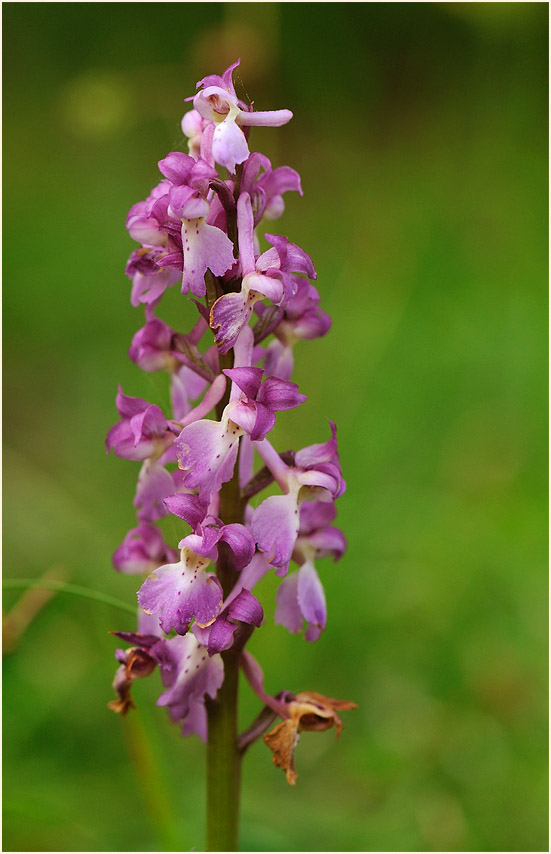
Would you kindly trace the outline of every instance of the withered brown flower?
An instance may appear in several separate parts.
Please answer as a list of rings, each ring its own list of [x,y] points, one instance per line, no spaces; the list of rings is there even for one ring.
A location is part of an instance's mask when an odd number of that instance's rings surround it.
[[[338,737],[343,725],[337,711],[356,709],[358,705],[350,701],[328,698],[316,692],[303,691],[288,703],[289,717],[284,720],[269,733],[263,736],[264,741],[272,751],[274,764],[284,770],[289,784],[294,785],[298,776],[294,762],[294,753],[302,731],[324,731],[334,726]]]

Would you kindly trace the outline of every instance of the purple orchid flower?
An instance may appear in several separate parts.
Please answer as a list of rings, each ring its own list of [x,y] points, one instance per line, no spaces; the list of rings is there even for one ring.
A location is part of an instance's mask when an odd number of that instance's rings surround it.
[[[193,633],[182,636],[176,636],[163,642],[154,648],[154,656],[161,669],[162,680],[166,688],[157,701],[157,705],[167,707],[173,722],[182,722],[182,731],[184,735],[195,733],[205,742],[207,735],[207,722],[204,704],[205,695],[215,699],[224,678],[224,665],[220,655],[209,656],[205,647],[197,641]]]
[[[234,347],[240,332],[250,319],[255,305],[258,301],[267,298],[274,304],[283,304],[295,294],[298,287],[294,273],[301,273],[315,279],[316,273],[310,258],[302,249],[281,236],[265,234],[267,240],[273,244],[273,248],[265,252],[255,260],[254,243],[254,222],[251,201],[249,194],[242,192],[237,203],[237,217],[239,241],[239,249],[243,278],[240,292],[223,295],[213,304],[210,315],[210,326],[216,331],[215,340],[222,355]]]
[[[157,304],[167,288],[179,281],[180,276],[178,272],[164,265],[164,259],[169,257],[166,250],[158,248],[149,248],[145,247],[132,253],[126,268],[126,274],[132,279],[131,304],[136,308],[141,302],[152,307]]]
[[[244,163],[241,179],[241,191],[250,195],[255,228],[263,217],[270,220],[277,219],[284,211],[283,193],[289,191],[297,191],[302,196],[300,177],[296,171],[285,165],[272,170],[271,161],[264,155],[254,151]]]
[[[222,608],[222,588],[216,575],[207,571],[210,564],[218,559],[217,543],[222,541],[229,545],[235,558],[236,568],[241,569],[250,561],[254,553],[255,545],[248,530],[240,524],[223,525],[218,520],[207,517],[199,526],[200,533],[187,535],[180,543],[181,558],[179,562],[158,568],[146,580],[138,593],[138,603],[149,614],[160,614],[160,625],[167,634],[173,628],[182,635],[187,632],[193,618],[202,629],[213,623]]]
[[[326,443],[309,446],[295,453],[295,467],[288,467],[265,439],[255,446],[286,494],[267,498],[253,512],[250,525],[251,532],[259,548],[267,554],[278,575],[286,575],[300,527],[299,510],[301,503],[308,498],[316,498],[329,502],[344,492],[345,484],[341,474],[338,456],[335,425],[331,422],[332,438]]]
[[[196,734],[206,742],[206,714],[204,706],[205,695],[214,699],[224,679],[224,666],[220,655],[209,656],[205,647],[191,634],[165,639],[160,635],[158,622],[142,613],[138,620],[139,632],[113,632],[117,637],[133,645],[129,650],[116,650],[116,657],[120,664],[112,684],[119,697],[107,705],[124,715],[134,705],[130,693],[132,684],[136,679],[148,677],[158,665],[165,690],[158,699],[157,705],[166,706],[173,722],[181,723],[183,735]]]
[[[106,448],[108,453],[112,449],[117,456],[131,460],[143,460],[153,457],[160,457],[173,442],[178,431],[177,427],[167,420],[158,406],[150,404],[141,399],[125,396],[120,388],[116,400],[117,408],[123,419],[109,430],[106,439]]]
[[[198,82],[197,88],[202,90],[193,98],[194,109],[201,116],[214,124],[214,132],[212,142],[212,153],[216,162],[225,167],[231,172],[235,174],[236,165],[244,162],[249,157],[249,149],[242,127],[253,126],[265,126],[278,127],[287,123],[292,117],[292,113],[288,110],[257,112],[250,111],[244,103],[238,100],[232,80],[233,69],[241,63],[238,59],[221,75],[209,75]]]
[[[341,531],[329,525],[335,516],[335,508],[333,503],[315,500],[301,504],[300,517],[300,533],[296,540],[292,557],[300,566],[299,570],[290,574],[281,582],[276,595],[277,606],[275,616],[275,622],[286,627],[292,634],[302,631],[303,618],[307,624],[305,635],[306,641],[314,641],[318,639],[325,627],[327,614],[325,594],[314,564],[314,559],[331,555],[337,562],[342,556],[346,548],[346,541]]]
[[[227,376],[241,389],[242,393],[238,399],[232,401],[228,406],[228,413],[231,420],[243,429],[253,441],[259,441],[263,439],[275,424],[275,412],[295,408],[307,399],[307,396],[299,393],[297,384],[273,377],[269,377],[261,383],[263,371],[259,368],[238,367],[233,369],[226,369],[222,372]]]
[[[174,371],[180,364],[172,349],[174,331],[159,318],[153,317],[148,320],[145,326],[134,335],[128,354],[131,360],[143,370],[148,371],[156,371],[163,370]]]
[[[177,560],[177,551],[171,548],[165,543],[161,531],[154,525],[143,521],[138,527],[129,531],[123,542],[116,550],[113,555],[113,564],[118,571],[129,574],[148,574],[162,564]]]

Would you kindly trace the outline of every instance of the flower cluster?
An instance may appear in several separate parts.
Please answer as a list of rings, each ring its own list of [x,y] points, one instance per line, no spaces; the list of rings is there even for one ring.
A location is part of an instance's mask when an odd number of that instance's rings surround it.
[[[242,652],[244,672],[264,703],[267,696],[243,648],[254,627],[261,626],[264,612],[252,589],[270,569],[282,578],[277,595],[276,623],[315,642],[326,626],[326,598],[315,564],[322,557],[340,558],[346,549],[344,535],[333,524],[336,500],[344,491],[334,423],[327,441],[280,455],[268,440],[278,413],[301,406],[306,399],[292,380],[295,342],[325,335],[331,322],[320,307],[314,265],[306,252],[283,236],[264,232],[263,221],[277,219],[284,210],[284,193],[302,192],[299,175],[288,166],[273,168],[267,157],[249,149],[249,130],[256,125],[279,127],[292,119],[290,110],[258,112],[238,98],[231,78],[237,62],[220,75],[209,75],[199,82],[192,109],[183,116],[182,125],[190,153],[171,152],[158,163],[162,178],[145,200],[134,205],[127,216],[127,232],[140,245],[131,254],[126,270],[132,282],[131,303],[145,309],[145,325],[135,334],[128,355],[143,370],[169,373],[171,412],[119,390],[116,404],[121,419],[109,431],[105,445],[119,457],[141,462],[134,501],[137,522],[114,553],[114,566],[121,572],[146,576],[137,594],[140,611],[138,631],[114,633],[132,646],[116,652],[119,665],[114,684],[118,699],[109,704],[123,714],[132,706],[131,683],[159,667],[165,688],[158,701],[184,731],[207,738],[206,697],[214,698],[224,679],[224,651]],[[196,321],[189,332],[174,331],[156,312],[166,290],[176,285],[190,298]],[[291,733],[304,697],[283,692],[284,699],[272,700]],[[171,515],[181,534],[177,550],[164,540],[162,518]],[[259,501],[256,495],[275,481],[281,492]],[[336,719],[322,709],[323,721]]]

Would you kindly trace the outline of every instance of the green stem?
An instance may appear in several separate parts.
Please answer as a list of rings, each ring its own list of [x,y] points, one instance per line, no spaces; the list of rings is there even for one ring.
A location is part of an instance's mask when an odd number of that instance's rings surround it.
[[[239,658],[232,649],[222,654],[225,670],[224,681],[215,701],[207,700],[208,730],[207,757],[207,828],[206,851],[238,851],[238,837],[241,757],[237,746],[237,713]]]
[[[136,616],[137,609],[121,600],[104,593],[76,585],[60,581],[41,579],[14,579],[6,578],[2,580],[2,585],[4,589],[20,589],[39,588],[67,593],[79,596],[109,605]]]

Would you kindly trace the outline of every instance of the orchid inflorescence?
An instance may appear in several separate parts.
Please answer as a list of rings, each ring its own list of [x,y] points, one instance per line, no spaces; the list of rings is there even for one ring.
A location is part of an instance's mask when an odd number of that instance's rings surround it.
[[[242,751],[279,716],[283,719],[265,739],[292,784],[296,779],[293,757],[299,731],[342,727],[336,710],[355,707],[353,703],[328,699],[314,692],[266,694],[261,667],[244,647],[252,632],[263,620],[263,608],[252,590],[272,568],[280,578],[274,622],[316,641],[326,626],[326,601],[315,563],[321,557],[341,558],[346,548],[344,534],[333,525],[336,499],[344,492],[334,423],[328,441],[279,454],[268,439],[278,412],[299,407],[306,399],[292,380],[295,342],[325,335],[331,319],[320,309],[314,265],[305,251],[282,235],[263,234],[270,248],[261,251],[258,230],[263,221],[277,219],[284,211],[284,192],[302,192],[299,174],[288,166],[273,168],[266,155],[248,150],[251,126],[284,126],[293,116],[289,110],[258,112],[237,97],[232,78],[237,61],[222,74],[204,77],[182,122],[190,153],[172,152],[158,163],[162,179],[145,200],[134,205],[127,216],[127,230],[140,245],[130,256],[126,271],[132,281],[131,302],[145,307],[145,325],[135,334],[128,355],[144,371],[167,371],[170,377],[171,417],[158,406],[119,391],[116,404],[121,419],[107,434],[106,446],[119,457],[142,462],[134,502],[138,522],[114,553],[114,566],[120,572],[147,576],[138,591],[139,614],[137,632],[114,632],[131,647],[116,653],[119,665],[113,684],[118,696],[109,706],[124,714],[132,707],[131,684],[159,667],[165,689],[158,699],[185,733],[207,738],[207,703],[214,701],[224,679],[225,655],[238,655],[242,670],[264,706],[256,722],[239,738]],[[187,334],[173,329],[155,314],[166,290],[178,283],[194,304],[199,316]],[[166,542],[158,521],[169,514],[186,523],[177,550]],[[275,482],[280,491],[253,506],[251,499]],[[226,168],[227,177],[221,177],[216,166]],[[291,560],[299,569],[288,572]]]

